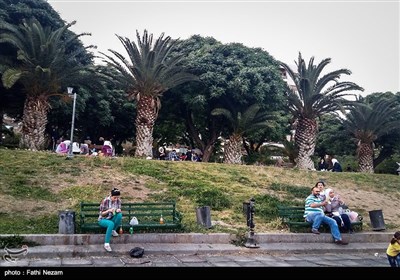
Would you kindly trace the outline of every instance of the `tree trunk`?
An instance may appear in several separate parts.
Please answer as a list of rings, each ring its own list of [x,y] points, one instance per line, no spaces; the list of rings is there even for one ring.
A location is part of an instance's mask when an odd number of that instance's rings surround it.
[[[202,161],[203,162],[209,162],[210,159],[213,153],[214,149],[214,145],[215,141],[211,142],[208,141],[203,152]]]
[[[137,110],[137,114],[135,122],[136,130],[136,144],[135,157],[153,157],[153,131],[155,122],[157,118],[157,113],[156,102],[153,97],[149,96],[141,96],[138,102]]]
[[[185,123],[191,138],[194,141],[195,145],[193,148],[197,147],[201,149],[203,153],[202,162],[209,162],[214,150],[215,142],[217,141],[218,137],[217,131],[214,119],[211,120],[208,126],[209,132],[208,137],[204,136],[200,137],[199,131],[195,128],[191,111],[186,116]]]
[[[318,125],[315,119],[300,118],[298,121],[295,134],[295,142],[298,152],[296,161],[298,169],[309,170],[315,170],[314,164],[311,158],[314,154],[316,142],[316,138],[318,129]]]
[[[374,173],[373,160],[374,151],[373,150],[372,144],[368,143],[359,143],[357,149],[358,163],[359,167],[359,171],[363,173]]]
[[[22,135],[20,141],[20,148],[26,148],[32,150],[41,150],[45,149],[45,131],[48,120],[47,119],[47,114],[50,107],[48,102],[43,98],[38,97],[28,96],[25,102],[24,107],[24,111],[22,123]]]
[[[242,138],[241,135],[236,134],[232,134],[229,138],[229,141],[226,142],[224,149],[224,163],[233,164],[241,164],[242,152],[241,154],[242,141],[241,143]]]
[[[0,144],[2,143],[3,135],[2,130],[3,132],[3,127],[4,113],[1,107],[0,109]]]

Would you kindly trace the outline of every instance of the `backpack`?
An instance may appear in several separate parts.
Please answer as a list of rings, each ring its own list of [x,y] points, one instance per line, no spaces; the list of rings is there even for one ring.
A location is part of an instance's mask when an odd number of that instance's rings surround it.
[[[129,251],[129,255],[133,258],[141,258],[143,256],[144,252],[144,248],[139,247],[135,247]]]

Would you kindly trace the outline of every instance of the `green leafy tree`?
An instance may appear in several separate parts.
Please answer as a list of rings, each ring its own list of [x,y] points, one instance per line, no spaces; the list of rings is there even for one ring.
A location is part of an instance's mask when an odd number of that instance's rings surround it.
[[[65,24],[58,14],[45,0],[0,0],[0,21],[4,21],[17,26],[22,23],[22,19],[34,17],[37,18],[42,25],[51,26],[57,29]],[[23,113],[23,108],[25,96],[21,85],[17,83],[16,85],[9,89],[4,87],[0,81],[0,124],[3,120],[3,114],[13,118],[17,121],[21,120]],[[15,48],[12,45],[4,43],[0,43],[0,64],[5,64],[10,65],[18,62]],[[0,65],[0,77],[6,68],[4,65]],[[2,137],[0,132],[0,139]]]
[[[242,112],[238,111],[236,106],[229,109],[223,108],[216,108],[210,113],[214,116],[222,116],[227,119],[230,127],[230,133],[229,138],[224,147],[224,163],[235,164],[242,164],[242,139],[245,134],[255,130],[269,126],[270,124],[267,120],[269,116],[265,113],[260,111],[261,106],[257,104],[253,104],[247,108]]]
[[[76,42],[79,37],[86,34],[75,35],[65,39],[66,32],[75,22],[66,25],[53,31],[50,27],[43,27],[38,20],[33,18],[28,20],[23,20],[22,24],[18,26],[13,25],[3,21],[0,24],[0,43],[4,43],[12,45],[17,51],[17,63],[5,64],[5,69],[2,75],[2,82],[5,88],[10,88],[18,82],[21,84],[26,95],[22,124],[22,134],[20,146],[35,150],[44,149],[46,144],[45,137],[45,131],[48,120],[47,115],[50,109],[49,97],[56,95],[66,98],[66,94],[62,90],[67,85],[76,85],[87,79],[88,67],[80,63],[78,58],[85,49],[76,50],[68,53],[67,48]]]
[[[238,110],[242,112],[251,104],[258,103],[263,111],[271,112],[279,110],[283,110],[285,102],[284,90],[285,84],[280,75],[278,62],[265,51],[259,48],[250,48],[238,43],[224,44],[211,37],[202,37],[197,34],[188,39],[181,41],[177,49],[178,54],[185,54],[184,65],[187,71],[199,77],[201,83],[189,83],[173,89],[172,93],[180,96],[184,113],[182,120],[185,124],[189,135],[195,146],[203,151],[203,161],[209,161],[214,152],[214,147],[218,142],[218,138],[224,130],[225,121],[217,121],[211,114],[212,110],[223,107],[227,100],[239,106]],[[267,137],[268,133],[260,133],[263,137]],[[272,129],[265,128],[266,131],[272,131]]]
[[[374,141],[378,156],[374,157],[374,170],[380,164],[387,159],[391,158],[395,154],[400,154],[400,130],[393,130],[387,133],[386,133]],[[364,98],[368,101],[366,102],[372,103],[384,98],[393,100],[394,104],[400,105],[400,91],[395,94],[391,92],[377,92],[368,95]],[[394,164],[393,170],[396,166]]]
[[[357,102],[354,102],[344,120],[343,119],[343,124],[345,127],[357,141],[357,153],[359,169],[360,172],[369,173],[374,173],[374,152],[375,146],[374,142],[386,134],[400,129],[400,105],[396,102],[395,98],[382,98],[370,104],[366,99],[360,97]]]
[[[318,124],[319,129],[318,136],[315,153],[319,156],[319,158],[323,157],[326,155],[338,156],[347,155],[355,156],[356,145],[354,141],[350,138],[347,131],[343,125],[340,118],[337,114],[327,114],[322,116]]]
[[[169,36],[165,37],[162,33],[153,45],[153,35],[144,30],[142,37],[136,31],[137,40],[137,44],[129,39],[117,35],[117,37],[123,45],[128,55],[128,59],[118,52],[113,50],[109,50],[115,57],[102,53],[107,59],[107,63],[118,71],[122,75],[119,80],[126,90],[129,98],[135,100],[137,104],[137,111],[135,123],[136,131],[136,144],[135,157],[142,157],[153,156],[153,130],[161,105],[161,97],[165,91],[178,85],[188,81],[195,80],[195,76],[184,72],[179,63],[184,56],[171,56],[171,51],[177,42]]]
[[[348,91],[359,90],[363,90],[360,86],[351,82],[339,82],[340,75],[351,75],[350,70],[345,69],[341,69],[322,75],[324,68],[331,62],[330,58],[324,59],[317,65],[314,64],[314,56],[310,59],[307,66],[300,52],[296,63],[297,67],[297,72],[293,70],[286,64],[282,62],[281,64],[295,84],[295,89],[288,90],[288,100],[289,108],[295,120],[295,143],[298,153],[296,161],[297,167],[301,169],[314,169],[314,164],[311,158],[314,154],[318,130],[317,118],[325,114],[339,110],[344,101],[343,97],[349,95]]]

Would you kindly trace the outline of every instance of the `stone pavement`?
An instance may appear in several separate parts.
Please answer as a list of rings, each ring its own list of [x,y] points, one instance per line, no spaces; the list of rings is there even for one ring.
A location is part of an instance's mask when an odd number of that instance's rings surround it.
[[[44,235],[23,235],[26,240],[37,242],[40,246],[29,247],[26,254],[16,256],[14,262],[0,259],[0,268],[4,269],[12,267],[30,268],[39,267],[43,268],[92,267],[233,267],[372,267],[389,268],[385,252],[393,232],[364,232],[352,234],[344,234],[343,238],[351,243],[346,246],[333,244],[331,235],[327,233],[318,235],[307,233],[268,233],[255,235],[255,241],[259,248],[249,248],[233,245],[236,235],[219,233],[203,234],[168,233],[164,234],[151,233],[143,234],[123,235],[112,239],[111,246],[114,252],[108,253],[103,249],[104,234]],[[137,246],[143,247],[145,251],[144,257],[137,259],[131,258],[128,253],[130,249]]]

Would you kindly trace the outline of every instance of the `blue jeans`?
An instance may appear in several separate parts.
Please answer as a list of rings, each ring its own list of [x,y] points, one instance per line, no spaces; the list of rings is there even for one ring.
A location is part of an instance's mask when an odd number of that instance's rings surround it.
[[[315,229],[319,229],[321,223],[328,224],[330,228],[331,232],[332,235],[335,241],[338,240],[342,240],[341,236],[337,223],[334,219],[331,218],[326,216],[323,212],[310,212],[306,217],[306,221],[310,223],[312,223],[312,228]]]
[[[110,243],[111,238],[112,230],[116,230],[121,224],[122,218],[122,213],[116,213],[118,214],[114,215],[112,219],[102,219],[98,221],[98,224],[102,227],[103,227],[107,228],[105,238],[105,243]]]
[[[388,255],[387,256],[389,263],[391,267],[400,267],[400,254],[396,255],[398,256],[392,257]]]

